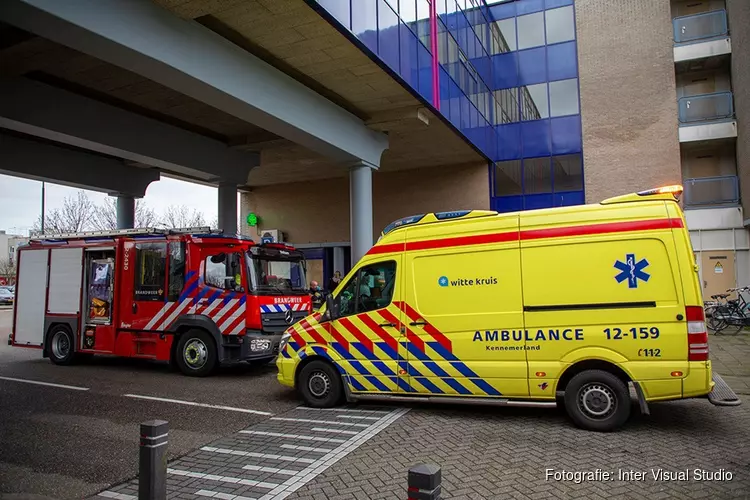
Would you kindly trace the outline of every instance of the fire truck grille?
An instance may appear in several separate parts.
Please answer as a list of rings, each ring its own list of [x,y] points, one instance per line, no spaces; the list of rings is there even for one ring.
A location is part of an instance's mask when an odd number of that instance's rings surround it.
[[[309,314],[305,311],[288,311],[286,312],[262,313],[261,318],[263,331],[269,333],[280,333]],[[286,315],[290,312],[292,321],[288,323]]]

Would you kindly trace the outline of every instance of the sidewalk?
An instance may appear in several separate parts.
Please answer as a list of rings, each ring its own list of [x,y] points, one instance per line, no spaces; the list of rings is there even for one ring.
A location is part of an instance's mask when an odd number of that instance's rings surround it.
[[[734,336],[709,334],[710,357],[714,371],[722,376],[727,383],[738,395],[750,395],[750,332],[746,330]]]

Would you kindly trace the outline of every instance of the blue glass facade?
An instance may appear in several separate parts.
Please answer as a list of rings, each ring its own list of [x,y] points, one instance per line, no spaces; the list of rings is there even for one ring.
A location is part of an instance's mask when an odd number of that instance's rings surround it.
[[[506,211],[579,204],[584,202],[582,147],[577,54],[573,0],[317,0],[318,4],[334,19],[353,34],[358,40],[490,159],[490,189],[492,209]]]

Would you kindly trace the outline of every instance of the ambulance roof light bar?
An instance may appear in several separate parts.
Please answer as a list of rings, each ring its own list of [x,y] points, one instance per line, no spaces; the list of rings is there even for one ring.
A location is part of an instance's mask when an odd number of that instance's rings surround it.
[[[675,198],[679,198],[679,196],[683,193],[684,189],[682,185],[669,185],[649,190],[641,191],[637,193],[640,196],[647,196],[659,194],[673,194]]]

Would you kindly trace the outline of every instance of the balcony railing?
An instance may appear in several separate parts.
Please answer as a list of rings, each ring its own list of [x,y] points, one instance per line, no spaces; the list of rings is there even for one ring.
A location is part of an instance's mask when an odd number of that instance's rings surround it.
[[[728,35],[728,30],[727,19],[725,10],[718,10],[700,14],[680,17],[673,19],[674,41],[677,43],[688,43]]]
[[[733,96],[731,92],[720,92],[718,93],[706,94],[680,98],[678,102],[679,106],[679,120],[681,124],[691,124],[704,121],[724,119],[729,119],[734,117],[733,101]]]
[[[719,176],[715,177],[684,179],[684,202],[686,207],[691,207],[715,205],[735,204],[739,202],[739,192],[737,176]]]

